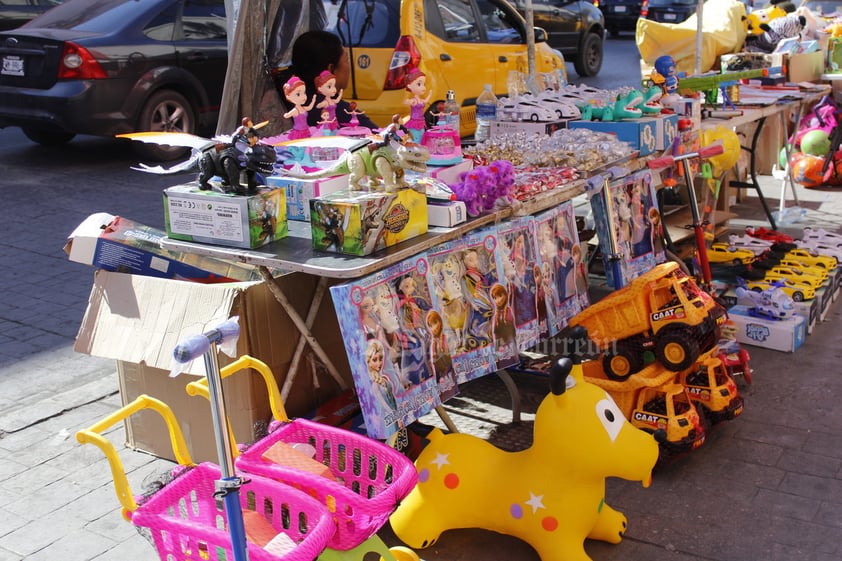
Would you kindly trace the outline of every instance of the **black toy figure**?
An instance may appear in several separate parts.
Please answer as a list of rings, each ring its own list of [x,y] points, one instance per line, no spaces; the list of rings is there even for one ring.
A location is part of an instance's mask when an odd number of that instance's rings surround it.
[[[256,192],[258,184],[258,174],[271,174],[277,157],[274,147],[259,143],[259,138],[256,126],[247,126],[252,121],[243,119],[244,126],[239,128],[233,136],[230,143],[217,143],[203,150],[199,163],[200,172],[198,180],[201,189],[209,191],[212,187],[208,181],[216,175],[221,176],[223,190],[240,194],[252,194]],[[241,171],[246,175],[246,186],[241,185]]]

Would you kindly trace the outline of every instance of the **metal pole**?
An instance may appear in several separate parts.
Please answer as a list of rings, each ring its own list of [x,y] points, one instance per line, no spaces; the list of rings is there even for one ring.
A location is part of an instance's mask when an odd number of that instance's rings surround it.
[[[534,78],[536,69],[535,64],[535,46],[534,23],[534,16],[532,0],[525,0],[524,6],[526,21],[527,56],[528,70],[528,75],[530,79]]]

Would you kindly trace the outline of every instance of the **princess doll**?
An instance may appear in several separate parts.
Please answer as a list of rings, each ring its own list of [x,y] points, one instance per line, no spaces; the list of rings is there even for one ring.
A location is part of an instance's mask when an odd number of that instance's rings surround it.
[[[319,126],[323,136],[334,136],[338,127],[337,120],[335,117],[331,118],[330,113],[326,110],[321,112],[321,120],[317,123]]]
[[[346,114],[350,115],[350,119],[347,125],[344,125],[339,129],[338,134],[351,137],[363,137],[371,133],[371,130],[367,127],[361,125],[358,116],[365,114],[365,111],[358,109],[357,103],[352,101],[349,104],[349,108],[344,110]]]
[[[426,80],[426,75],[418,69],[414,69],[408,74],[406,90],[412,95],[404,102],[410,106],[410,117],[405,126],[411,132],[413,139],[416,143],[421,143],[423,134],[426,128],[426,124],[424,116],[424,110],[432,95],[432,92],[427,93]]]
[[[317,91],[325,98],[315,106],[323,112],[321,112],[322,120],[320,123],[323,130],[328,127],[333,132],[329,133],[325,132],[325,136],[334,134],[338,127],[338,123],[336,117],[336,109],[339,102],[342,98],[343,93],[342,89],[337,90],[336,81],[336,76],[329,71],[325,70],[315,77],[314,81]],[[326,111],[327,117],[323,116]]]
[[[287,138],[291,140],[311,137],[311,132],[307,123],[308,112],[312,109],[316,102],[315,95],[311,100],[309,105],[305,105],[307,99],[306,86],[303,80],[293,75],[283,86],[284,94],[286,98],[294,107],[289,111],[284,114],[284,118],[292,118],[293,122],[293,128],[287,134]]]

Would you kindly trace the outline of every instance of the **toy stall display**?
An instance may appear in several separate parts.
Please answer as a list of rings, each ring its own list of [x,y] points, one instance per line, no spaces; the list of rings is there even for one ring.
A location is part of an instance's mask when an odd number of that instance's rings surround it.
[[[516,452],[504,451],[484,440],[468,434],[444,434],[436,428],[428,437],[430,442],[415,462],[420,481],[389,519],[397,537],[412,548],[434,545],[443,531],[467,527],[488,529],[520,538],[533,547],[542,561],[557,561],[569,559],[590,559],[584,549],[585,538],[617,543],[621,541],[628,524],[626,517],[606,504],[605,478],[611,476],[640,482],[648,487],[658,455],[658,445],[652,435],[632,427],[605,391],[590,383],[583,376],[581,365],[565,357],[550,369],[550,392],[537,409],[531,448]]]

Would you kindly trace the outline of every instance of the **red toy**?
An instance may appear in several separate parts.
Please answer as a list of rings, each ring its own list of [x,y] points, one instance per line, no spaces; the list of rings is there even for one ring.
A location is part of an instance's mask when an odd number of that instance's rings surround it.
[[[758,238],[775,242],[794,243],[794,241],[792,237],[774,230],[767,229],[763,227],[754,228],[750,227],[746,227],[745,231],[747,235]]]

